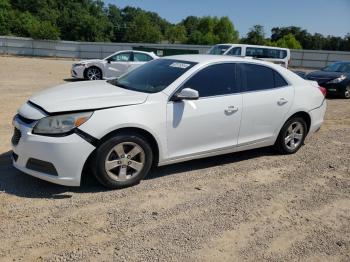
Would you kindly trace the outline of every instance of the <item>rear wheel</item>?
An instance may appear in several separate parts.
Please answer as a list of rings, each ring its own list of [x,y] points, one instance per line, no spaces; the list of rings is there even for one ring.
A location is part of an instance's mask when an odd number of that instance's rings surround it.
[[[275,144],[275,148],[280,152],[284,154],[292,154],[297,152],[303,144],[307,133],[307,127],[306,123],[304,119],[300,117],[295,117],[290,119],[286,122],[282,128],[278,137]]]
[[[137,135],[118,135],[103,143],[97,150],[93,163],[93,168],[95,176],[102,185],[108,188],[116,189],[134,185],[139,183],[147,174],[152,166],[153,156],[152,150],[146,139]]]
[[[101,69],[97,68],[99,67],[92,66],[92,67],[87,68],[85,72],[85,78],[89,80],[101,80],[102,78],[102,73]]]
[[[350,85],[349,85],[345,88],[344,92],[343,96],[345,97],[343,98],[350,99]]]

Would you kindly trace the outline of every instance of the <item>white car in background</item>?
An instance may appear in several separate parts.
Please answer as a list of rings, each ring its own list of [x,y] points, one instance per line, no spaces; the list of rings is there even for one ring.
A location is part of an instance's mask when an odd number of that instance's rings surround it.
[[[268,146],[273,146],[285,155],[297,152],[302,145],[306,136],[318,130],[323,122],[326,109],[325,98],[319,87],[284,68],[264,61],[227,56],[201,55],[181,55],[161,58],[150,62],[116,79],[107,81],[77,82],[66,84],[45,90],[29,99],[19,110],[13,121],[14,127],[14,134],[12,138],[13,163],[16,168],[33,176],[55,183],[71,186],[79,186],[83,170],[90,169],[102,185],[111,188],[119,188],[136,184],[149,173],[151,166],[160,166],[195,159]]]
[[[118,77],[127,72],[134,69],[143,64],[150,61],[159,58],[152,52],[146,52],[140,51],[126,50],[117,52],[103,59],[97,59],[85,60],[72,64],[71,75],[73,78],[93,80],[97,80],[113,78]]]
[[[290,50],[287,48],[283,48],[268,46],[251,45],[243,44],[217,44],[211,48],[208,52],[208,54],[219,55],[225,55],[238,56],[258,58],[262,60],[272,62],[276,64],[279,64],[287,68],[290,60]]]

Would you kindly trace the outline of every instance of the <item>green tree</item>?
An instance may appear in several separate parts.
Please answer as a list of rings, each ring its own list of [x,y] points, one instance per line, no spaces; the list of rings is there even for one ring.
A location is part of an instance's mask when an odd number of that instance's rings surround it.
[[[181,43],[185,43],[187,40],[187,32],[185,26],[184,26],[180,24],[179,25],[175,25],[168,28],[165,35],[166,35],[166,39],[172,44],[177,42]]]
[[[109,5],[107,11],[107,15],[112,27],[111,32],[111,41],[116,42],[121,41],[122,39],[121,30],[123,26],[123,21],[121,12],[119,8],[114,5]]]
[[[295,38],[292,34],[290,34],[283,36],[283,37],[276,41],[271,43],[271,45],[279,47],[287,48],[292,49],[302,49],[302,47],[300,43]]]
[[[183,20],[182,21],[180,24],[183,25],[186,29],[188,37],[189,36],[190,36],[195,33],[194,32],[198,30],[198,27],[200,20],[198,17],[194,16],[189,16]]]
[[[155,43],[161,42],[160,41],[162,37],[160,30],[159,29],[159,28],[152,26],[152,25],[149,19],[146,14],[143,13],[139,13],[141,14],[137,14],[133,19],[132,22],[128,24],[126,30],[124,38],[124,41],[129,42]]]
[[[59,39],[59,32],[58,28],[52,25],[51,22],[47,21],[41,21],[43,22],[36,21],[30,25],[28,29],[29,35],[31,38],[36,39],[48,39],[55,40]]]
[[[264,45],[266,41],[265,40],[265,36],[264,27],[261,25],[254,25],[247,34],[247,37],[243,39],[242,40],[243,43],[257,45]]]
[[[11,6],[8,0],[0,0],[0,35],[7,35],[11,33],[10,27],[9,24],[10,12]]]
[[[239,36],[238,31],[236,31],[233,24],[229,19],[228,17],[224,17],[220,18],[214,29],[215,36],[216,34],[218,38],[218,42],[223,43],[237,43],[239,39]]]
[[[203,35],[199,30],[196,30],[192,32],[188,37],[187,43],[190,44],[200,44],[202,43]]]

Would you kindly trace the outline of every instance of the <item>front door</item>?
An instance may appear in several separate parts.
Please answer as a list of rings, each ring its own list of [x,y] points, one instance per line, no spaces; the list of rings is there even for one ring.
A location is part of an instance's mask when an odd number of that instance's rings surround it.
[[[130,66],[130,62],[132,58],[132,53],[130,52],[122,52],[108,58],[108,63],[106,63],[106,76],[104,77],[109,78],[118,77],[127,72]]]
[[[208,66],[197,73],[184,83],[180,89],[185,88],[192,88],[199,92],[199,100],[184,100],[179,102],[169,101],[167,105],[167,122],[168,158],[174,158],[189,157],[196,154],[205,153],[217,150],[230,148],[237,145],[242,109],[242,98],[239,87],[236,80],[236,66],[232,63],[223,63]]]

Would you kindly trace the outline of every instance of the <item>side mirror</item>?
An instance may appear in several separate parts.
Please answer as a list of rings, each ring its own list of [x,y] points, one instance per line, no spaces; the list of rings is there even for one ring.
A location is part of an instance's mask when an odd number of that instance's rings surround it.
[[[185,88],[181,90],[181,91],[174,95],[172,100],[174,101],[191,100],[197,100],[199,97],[199,95],[198,91],[190,88]]]
[[[110,64],[111,64],[111,59],[107,58],[109,59],[106,59],[107,63]]]

